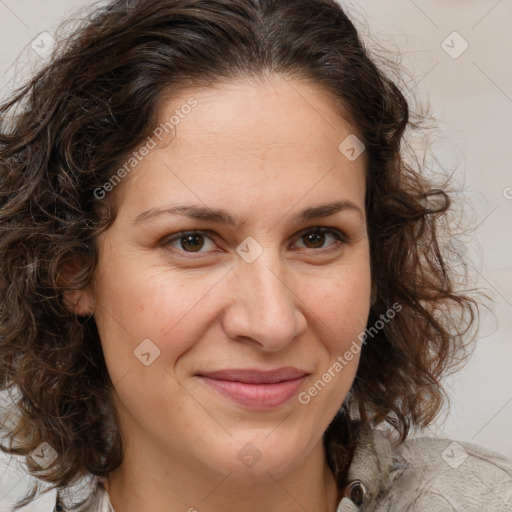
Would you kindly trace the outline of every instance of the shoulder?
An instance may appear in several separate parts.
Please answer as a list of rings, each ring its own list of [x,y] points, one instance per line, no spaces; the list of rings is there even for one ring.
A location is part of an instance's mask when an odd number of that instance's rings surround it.
[[[410,510],[485,511],[512,511],[512,461],[498,453],[472,443],[440,438],[418,437],[409,439],[394,450],[394,459],[403,461],[402,467],[397,468],[392,476],[393,484],[390,499],[396,503],[396,507],[405,506]]]
[[[360,481],[364,490],[364,498],[357,508],[346,497],[340,504],[339,511],[359,510],[363,512],[423,512],[427,511],[438,512],[512,512],[512,461],[500,454],[475,444],[436,437],[413,437],[400,444],[394,443],[380,430],[366,428],[363,432],[348,473],[349,482]]]

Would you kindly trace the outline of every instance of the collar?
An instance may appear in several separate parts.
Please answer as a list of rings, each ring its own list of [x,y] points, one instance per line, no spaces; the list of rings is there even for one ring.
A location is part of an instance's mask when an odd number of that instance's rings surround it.
[[[396,472],[406,467],[407,463],[405,459],[395,453],[392,443],[386,434],[381,430],[373,428],[366,424],[361,424],[356,447],[347,475],[347,482],[342,491],[342,497],[336,512],[353,512],[360,511],[362,506],[367,512],[373,510],[378,498],[389,491],[393,480],[397,476]]]

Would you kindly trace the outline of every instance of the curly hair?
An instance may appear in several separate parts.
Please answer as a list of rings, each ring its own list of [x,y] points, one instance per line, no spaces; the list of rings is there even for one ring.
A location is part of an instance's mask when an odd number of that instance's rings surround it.
[[[60,456],[44,470],[27,456],[30,473],[60,489],[72,484],[78,475],[106,476],[123,462],[123,445],[109,393],[111,386],[94,318],[73,314],[64,298],[66,290],[83,290],[92,279],[98,260],[97,235],[110,227],[116,217],[116,205],[110,196],[99,202],[95,193],[155,129],[161,101],[182,91],[241,78],[260,79],[274,75],[311,82],[329,92],[333,108],[356,129],[367,153],[365,205],[370,246],[372,297],[368,326],[372,326],[397,302],[402,310],[363,347],[356,378],[340,412],[328,428],[323,439],[343,447],[355,439],[349,428],[352,420],[375,426],[388,424],[404,442],[412,427],[423,428],[436,419],[446,397],[440,378],[468,357],[478,313],[478,303],[468,290],[459,290],[453,268],[446,256],[442,236],[451,236],[446,216],[452,201],[445,185],[434,188],[432,179],[404,159],[405,128],[419,129],[421,117],[415,121],[403,91],[365,47],[353,23],[335,0],[118,0],[96,8],[56,44],[50,59],[0,106],[0,389],[14,391],[12,406],[4,408],[2,431],[9,443],[0,447],[7,453],[26,456],[46,441]],[[346,468],[330,459],[340,481]],[[33,499],[33,492],[18,507]]]

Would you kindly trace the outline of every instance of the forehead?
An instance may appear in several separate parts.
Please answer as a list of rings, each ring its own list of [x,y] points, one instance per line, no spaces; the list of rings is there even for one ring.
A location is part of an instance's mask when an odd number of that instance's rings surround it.
[[[364,196],[365,157],[364,153],[355,161],[348,160],[339,150],[339,145],[356,130],[336,111],[332,98],[320,87],[307,83],[276,77],[270,81],[258,83],[239,81],[207,88],[189,90],[160,103],[158,127],[166,127],[173,137],[162,142],[155,138],[157,145],[139,164],[135,173],[130,177],[132,202],[143,208],[153,207],[153,201],[163,201],[174,191],[179,190],[187,196],[196,193],[196,201],[207,190],[221,199],[226,199],[225,191],[236,187],[238,193],[256,196],[258,192],[277,187],[291,201],[297,200],[296,196],[315,186],[319,190],[342,188],[354,196]]]
[[[281,145],[311,148],[338,148],[340,136],[344,137],[352,133],[356,133],[357,129],[348,123],[337,111],[334,99],[323,87],[308,82],[292,80],[281,76],[274,76],[273,78],[256,82],[242,79],[205,88],[183,92],[174,98],[161,101],[159,108],[159,125],[171,122],[175,126],[174,135],[174,144],[183,147],[194,144],[197,149],[197,136],[201,137],[200,142],[206,147],[217,146],[221,139],[234,150],[238,147],[246,151],[257,150],[262,145],[270,148]],[[193,109],[187,109],[192,99],[197,103]],[[194,137],[190,137],[192,129]]]

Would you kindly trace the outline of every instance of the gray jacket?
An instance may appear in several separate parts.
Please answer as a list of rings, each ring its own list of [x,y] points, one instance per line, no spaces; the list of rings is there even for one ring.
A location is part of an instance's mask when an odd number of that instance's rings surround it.
[[[350,482],[345,489],[345,497],[341,501],[336,512],[512,512],[512,461],[497,453],[467,442],[457,442],[447,439],[423,437],[410,438],[395,449],[391,443],[381,431],[368,429],[363,434],[348,473]]]
[[[348,473],[349,484],[343,489],[344,496],[338,506],[337,512],[512,512],[512,461],[497,453],[480,446],[465,442],[456,442],[448,439],[421,437],[410,438],[396,448],[380,430],[366,428],[362,433]],[[92,480],[94,486],[89,489],[90,498],[76,510],[80,512],[115,512],[104,489],[99,480]],[[53,512],[70,510],[62,493]]]

